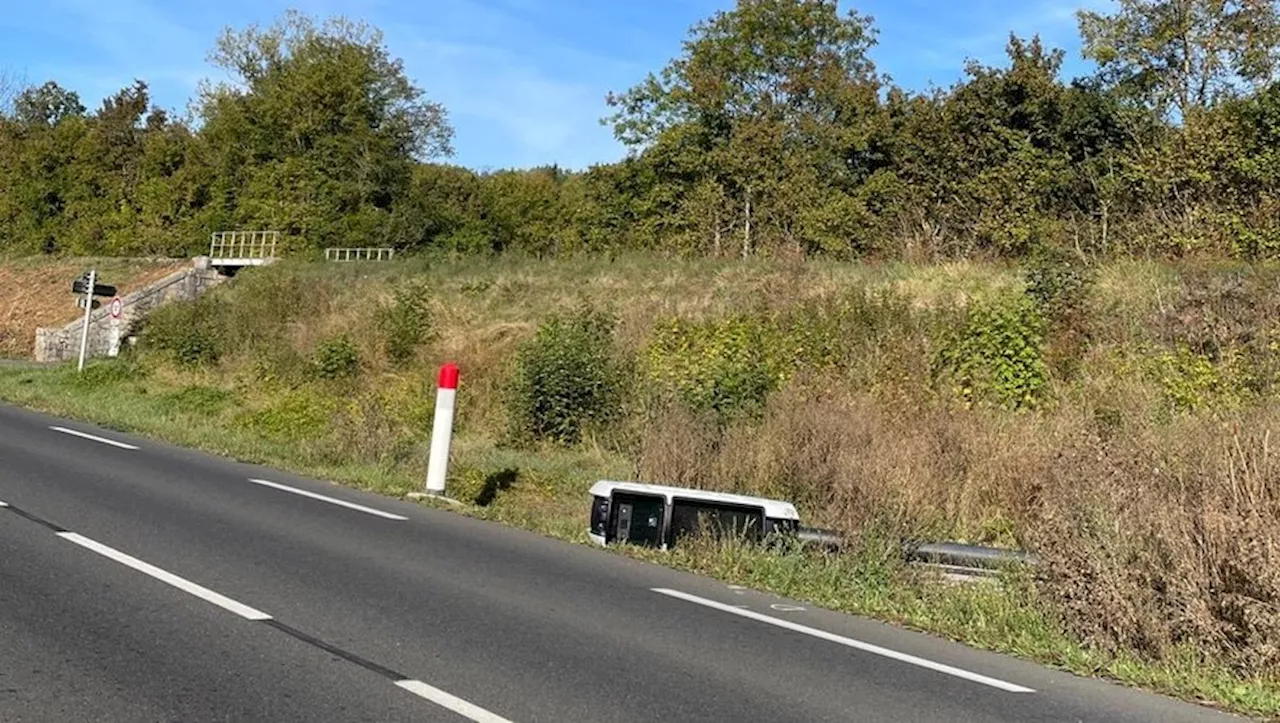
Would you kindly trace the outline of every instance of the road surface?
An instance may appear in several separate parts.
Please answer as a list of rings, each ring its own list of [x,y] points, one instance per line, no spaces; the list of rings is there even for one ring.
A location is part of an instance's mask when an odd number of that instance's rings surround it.
[[[467,721],[879,721],[1162,721],[1239,721],[1210,710],[766,595],[533,534],[0,405],[0,721]]]

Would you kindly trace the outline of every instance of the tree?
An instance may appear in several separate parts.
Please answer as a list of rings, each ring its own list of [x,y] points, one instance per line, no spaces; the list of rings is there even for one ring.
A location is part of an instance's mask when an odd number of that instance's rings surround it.
[[[41,86],[29,88],[19,93],[13,102],[15,121],[28,126],[41,125],[55,125],[66,118],[82,116],[86,108],[81,104],[78,94],[63,88],[55,82],[49,81]]]
[[[813,170],[806,177],[834,187],[857,183],[873,170],[859,163],[859,151],[866,141],[866,117],[876,114],[880,81],[867,54],[875,39],[870,19],[851,11],[842,15],[835,0],[740,0],[733,10],[720,12],[694,27],[680,57],[624,94],[609,94],[608,103],[617,111],[605,121],[613,124],[616,136],[635,151],[653,150],[667,141],[667,153],[682,158],[696,158],[696,172],[679,169],[696,197],[684,205],[712,217],[693,224],[715,230],[725,229],[722,198],[731,198],[743,256],[751,254],[762,231],[803,246],[804,240],[797,235],[799,210],[782,201],[797,191],[788,184],[799,179],[786,170],[800,166]]]
[[[1241,82],[1256,88],[1274,79],[1280,57],[1280,13],[1274,0],[1119,0],[1119,8],[1113,15],[1083,10],[1077,14],[1084,43],[1084,55],[1098,62],[1102,78],[1158,112],[1184,118],[1196,110],[1207,108],[1236,93]]]
[[[222,209],[210,212],[233,220],[236,225],[281,229],[303,246],[346,245],[379,245],[399,242],[391,208],[407,194],[416,162],[450,154],[452,132],[443,106],[431,101],[405,75],[402,62],[390,55],[379,32],[363,24],[335,18],[319,25],[302,15],[291,11],[269,29],[225,30],[209,59],[232,74],[238,83],[204,87],[201,95],[202,141],[218,180],[213,196]]]

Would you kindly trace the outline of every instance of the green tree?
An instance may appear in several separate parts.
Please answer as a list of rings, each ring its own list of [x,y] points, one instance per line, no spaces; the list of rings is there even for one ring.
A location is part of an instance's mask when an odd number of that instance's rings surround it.
[[[415,162],[449,154],[452,134],[444,107],[430,100],[406,77],[401,61],[390,56],[380,33],[367,25],[334,18],[320,25],[296,12],[290,12],[268,29],[225,30],[211,55],[211,62],[231,73],[237,82],[205,87],[201,94],[202,140],[217,175],[211,217],[243,227],[266,227],[284,231],[301,247],[402,244],[409,240],[391,235],[404,229],[393,222],[392,208],[409,190]]]
[[[1184,118],[1194,110],[1206,108],[1236,93],[1240,82],[1257,86],[1273,79],[1280,59],[1280,11],[1272,0],[1119,0],[1119,8],[1112,14],[1081,10],[1078,15],[1085,56],[1098,62],[1102,77],[1161,113],[1172,111]]]
[[[752,254],[762,239],[785,240],[804,250],[807,240],[802,232],[802,209],[792,205],[797,196],[813,199],[823,191],[795,189],[795,183],[808,182],[843,190],[858,184],[873,170],[865,162],[868,122],[877,112],[880,81],[867,54],[875,39],[870,19],[851,11],[842,15],[835,0],[740,0],[733,10],[719,12],[693,28],[680,57],[624,94],[611,94],[607,101],[617,111],[609,118],[619,139],[637,152],[666,146],[664,152],[687,162],[676,167],[682,195],[697,192],[675,204],[701,217],[685,227],[711,229],[712,235],[729,227],[723,208],[730,205],[743,257]],[[796,168],[807,168],[809,173],[794,175]]]
[[[29,88],[20,92],[13,101],[13,117],[18,123],[29,126],[41,125],[52,126],[67,118],[82,116],[86,110],[77,93],[63,88],[55,82],[50,81],[38,87]]]

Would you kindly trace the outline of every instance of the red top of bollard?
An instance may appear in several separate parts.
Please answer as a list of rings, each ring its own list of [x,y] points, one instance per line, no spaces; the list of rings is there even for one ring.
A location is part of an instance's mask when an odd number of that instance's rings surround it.
[[[439,388],[446,389],[457,389],[459,377],[459,370],[456,364],[451,362],[445,364],[440,368],[439,377]]]

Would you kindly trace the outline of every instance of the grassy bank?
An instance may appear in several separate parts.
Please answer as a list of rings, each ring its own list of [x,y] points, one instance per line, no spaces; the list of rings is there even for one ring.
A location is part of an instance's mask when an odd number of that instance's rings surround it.
[[[73,370],[0,369],[0,397],[72,417],[92,409],[95,422],[387,493],[400,494],[421,487],[436,365],[451,358],[464,369],[450,491],[474,514],[572,540],[584,539],[585,489],[598,478],[631,478],[782,496],[796,501],[806,522],[842,529],[855,552],[839,557],[704,544],[653,557],[667,563],[838,609],[870,615],[1087,674],[1097,674],[1258,715],[1280,715],[1276,609],[1280,482],[1266,432],[1277,419],[1274,355],[1280,272],[1264,267],[1129,262],[1088,269],[1065,259],[1043,259],[1023,268],[973,264],[935,266],[681,262],[642,257],[612,261],[416,260],[384,265],[285,265],[251,271],[206,301],[168,308],[152,318],[136,355],[75,374]],[[1047,560],[1039,577],[974,588],[932,584],[891,554],[900,539],[931,537],[1025,546]]]

